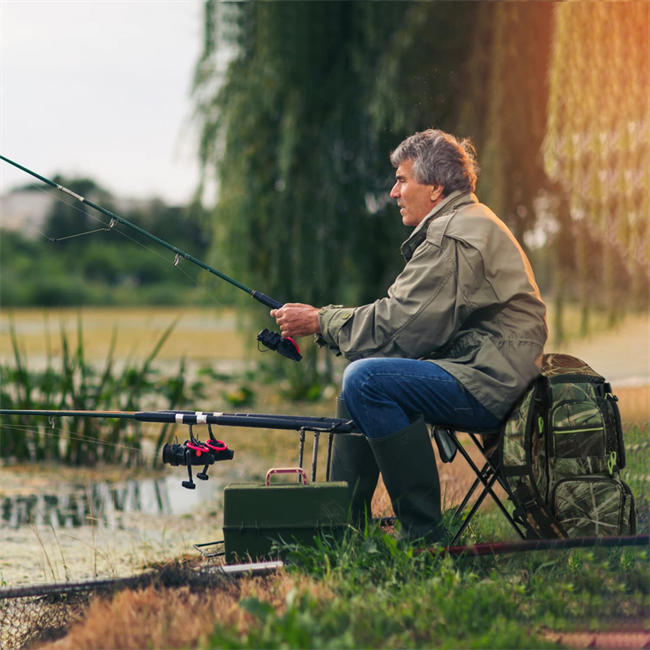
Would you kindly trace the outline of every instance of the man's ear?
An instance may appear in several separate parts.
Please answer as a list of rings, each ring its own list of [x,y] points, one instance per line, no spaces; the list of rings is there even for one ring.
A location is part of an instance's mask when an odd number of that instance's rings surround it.
[[[431,196],[431,200],[434,204],[438,202],[442,197],[443,193],[443,189],[442,185],[435,185],[432,187]]]

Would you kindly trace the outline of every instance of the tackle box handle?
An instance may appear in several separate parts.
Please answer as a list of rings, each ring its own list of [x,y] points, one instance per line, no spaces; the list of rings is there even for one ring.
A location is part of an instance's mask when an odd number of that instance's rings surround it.
[[[307,476],[305,472],[302,468],[298,467],[286,467],[284,468],[273,468],[269,469],[266,475],[266,485],[269,486],[270,484],[270,477],[274,474],[297,474],[300,480],[301,477],[304,485],[307,485],[308,481]]]

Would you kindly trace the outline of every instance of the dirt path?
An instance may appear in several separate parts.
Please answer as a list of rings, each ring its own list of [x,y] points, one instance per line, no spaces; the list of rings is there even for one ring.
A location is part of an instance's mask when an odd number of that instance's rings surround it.
[[[556,644],[561,647],[576,648],[585,648],[630,650],[650,648],[650,633],[647,623],[643,627],[639,625],[638,629],[622,630],[614,632],[597,632],[589,631],[567,632],[560,632],[548,631],[542,635],[545,639]]]
[[[650,385],[650,316],[646,315],[630,316],[622,323],[610,331],[599,333],[577,341],[555,346],[551,345],[547,351],[568,353],[585,360],[598,372],[605,376],[615,388]]]

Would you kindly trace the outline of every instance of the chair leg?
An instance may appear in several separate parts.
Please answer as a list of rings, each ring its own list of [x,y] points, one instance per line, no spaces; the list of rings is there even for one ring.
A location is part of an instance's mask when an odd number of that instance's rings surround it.
[[[477,477],[472,484],[462,501],[457,507],[452,518],[452,525],[463,520],[463,513],[470,502],[473,495],[476,490],[483,482],[481,478]],[[466,518],[466,522],[456,534],[453,541],[455,542],[466,527],[474,513],[470,513]],[[487,462],[480,471],[481,476],[486,480],[490,478],[489,465]],[[485,490],[476,498],[482,502],[484,498]]]
[[[485,465],[480,470],[459,441],[455,438],[457,448],[477,477],[465,498],[454,515],[454,520],[462,513],[479,483],[483,484],[483,489],[471,509],[454,538],[451,544],[455,544],[468,525],[485,498],[489,494],[520,538],[525,540],[526,537],[501,500],[491,487],[498,481],[509,495],[507,488],[500,479],[498,469],[487,457],[483,447],[472,433],[469,434],[486,461]]]
[[[459,519],[462,515],[462,513],[466,507],[475,491],[481,483],[481,479],[477,477],[468,491],[460,505],[457,507],[453,517],[455,521],[455,519]],[[481,469],[481,473],[483,476],[487,476],[487,471],[488,465],[487,464]]]
[[[455,535],[450,545],[456,544],[460,537],[467,527],[483,502],[489,493],[487,488],[492,486],[496,480],[496,476],[492,476],[484,485],[486,489],[481,492]],[[508,519],[510,519],[510,515],[506,510],[505,514]],[[497,504],[502,505],[498,500]],[[516,529],[520,535],[520,530]]]

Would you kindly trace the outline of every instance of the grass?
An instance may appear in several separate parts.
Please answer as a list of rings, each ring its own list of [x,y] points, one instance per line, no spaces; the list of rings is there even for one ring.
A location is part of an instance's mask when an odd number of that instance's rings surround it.
[[[352,535],[341,544],[324,544],[314,551],[298,550],[289,575],[306,573],[327,587],[332,596],[321,600],[304,588],[293,591],[280,609],[259,598],[243,598],[238,605],[254,616],[253,624],[243,632],[218,623],[202,648],[334,648],[414,648],[431,647],[454,648],[534,648],[555,647],[543,638],[544,629],[565,629],[600,619],[604,607],[618,614],[616,622],[609,618],[607,625],[620,625],[623,617],[641,618],[647,610],[648,576],[644,572],[648,554],[639,550],[601,553],[578,551],[476,559],[455,559],[413,554],[412,549],[402,549],[389,537],[374,528],[363,535]]]
[[[650,603],[650,580],[648,548],[580,549],[512,554],[478,558],[455,558],[418,554],[375,527],[363,532],[351,532],[341,543],[326,539],[315,548],[293,547],[289,556],[288,576],[307,578],[327,588],[328,598],[318,598],[308,586],[294,589],[279,607],[270,598],[250,597],[240,599],[239,607],[254,617],[245,630],[217,622],[210,636],[198,646],[202,648],[426,648],[549,648],[558,646],[548,638],[548,631],[595,630],[606,631],[647,626]],[[625,441],[631,451],[623,477],[631,486],[636,496],[639,533],[648,533],[649,490],[647,469],[650,464],[650,425],[628,427]],[[466,533],[465,543],[508,538],[512,532],[498,511],[493,508],[482,511]]]
[[[443,557],[414,551],[374,525],[363,531],[350,531],[341,541],[325,538],[314,548],[296,546],[285,548],[287,567],[273,576],[220,582],[204,590],[150,587],[139,591],[125,591],[107,599],[95,599],[83,622],[74,627],[55,648],[162,648],[191,647],[206,650],[224,648],[558,648],[552,633],[579,630],[604,631],[646,628],[650,606],[650,580],[648,548],[579,549],[474,557]],[[650,464],[650,424],[626,426],[626,445],[631,450],[623,477],[633,488],[637,502],[639,533],[649,533],[648,513],[650,500],[647,468]],[[495,508],[482,509],[465,534],[466,543],[513,538],[511,529]]]
[[[399,547],[390,536],[374,528],[363,534],[352,534],[339,544],[325,540],[317,550],[295,549],[292,567],[266,579],[253,578],[216,583],[216,588],[196,591],[185,587],[121,592],[113,598],[94,600],[83,623],[75,627],[55,648],[152,648],[197,647],[205,650],[218,648],[550,648],[558,646],[545,638],[548,631],[583,629],[620,630],[642,623],[648,609],[647,551],[637,549],[589,551],[583,549],[480,558],[440,558]]]
[[[650,603],[648,548],[604,549],[579,549],[456,559],[415,553],[412,548],[404,547],[378,527],[351,533],[340,542],[324,539],[317,548],[291,548],[286,569],[270,577],[221,582],[211,589],[192,590],[187,587],[148,588],[93,600],[83,621],[73,627],[55,648],[169,648],[175,647],[222,648],[557,648],[557,644],[548,637],[548,631],[629,629],[647,626]],[[648,389],[615,389],[621,401],[629,463],[622,475],[635,494],[638,513],[638,532],[648,534],[650,502],[648,471],[650,465]],[[240,459],[252,454],[268,458],[269,464],[285,464],[296,455],[295,437],[289,433],[229,429],[224,435]],[[465,542],[478,542],[512,538],[512,531],[495,508],[482,509],[465,534]],[[306,411],[305,405],[289,405],[275,397],[277,386],[254,386],[265,412]],[[333,414],[333,400],[310,403],[307,409],[314,414]],[[311,451],[309,446],[304,457],[309,462]],[[322,459],[326,439],[321,438]]]

